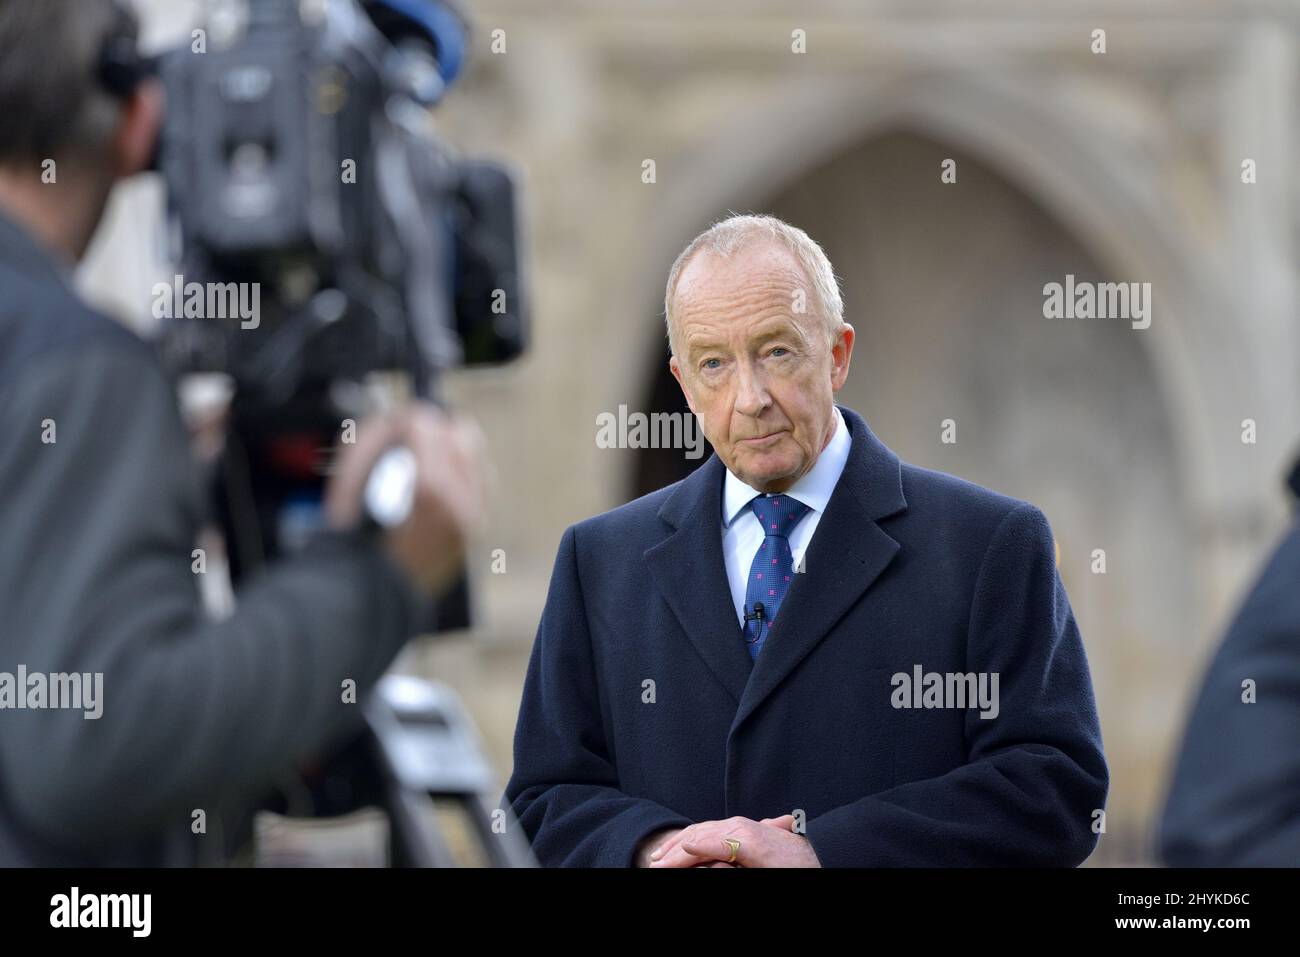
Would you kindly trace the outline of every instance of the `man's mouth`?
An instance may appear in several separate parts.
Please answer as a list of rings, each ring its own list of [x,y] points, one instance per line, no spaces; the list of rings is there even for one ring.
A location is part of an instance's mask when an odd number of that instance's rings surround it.
[[[760,445],[768,442],[783,434],[781,430],[760,436],[747,438],[740,440],[743,442],[755,445]]]

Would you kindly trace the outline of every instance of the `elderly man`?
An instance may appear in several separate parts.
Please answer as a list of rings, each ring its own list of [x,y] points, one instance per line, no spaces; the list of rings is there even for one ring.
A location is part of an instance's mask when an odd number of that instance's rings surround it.
[[[820,247],[803,232],[769,216],[735,216],[713,226],[687,246],[671,268],[665,302],[673,373],[716,453],[688,478],[565,531],[528,670],[515,737],[515,768],[505,794],[544,864],[579,866],[685,866],[1078,865],[1094,848],[1109,781],[1085,651],[1055,564],[1050,528],[1035,506],[900,461],[854,412],[833,403],[849,372],[855,332],[844,320],[836,278]]]

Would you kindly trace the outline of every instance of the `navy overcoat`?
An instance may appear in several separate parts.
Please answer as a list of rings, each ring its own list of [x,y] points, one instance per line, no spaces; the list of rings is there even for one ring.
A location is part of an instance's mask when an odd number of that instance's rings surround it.
[[[680,482],[568,528],[562,538],[526,677],[514,741],[514,769],[504,793],[544,865],[631,866],[638,842],[660,828],[739,816],[757,819],[795,813],[823,866],[1079,865],[1095,846],[1109,781],[1085,650],[1056,567],[1050,526],[1038,508],[945,474],[905,464],[872,433],[861,416],[841,406],[851,437],[851,454],[762,652],[752,664],[731,601],[721,546],[721,497],[725,467],[716,455]],[[998,708],[933,707],[895,676],[936,673],[954,691],[947,674],[997,676]]]

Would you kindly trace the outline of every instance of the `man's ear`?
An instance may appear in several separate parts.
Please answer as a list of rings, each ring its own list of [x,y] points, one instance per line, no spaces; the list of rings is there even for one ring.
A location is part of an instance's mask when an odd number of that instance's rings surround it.
[[[839,391],[847,379],[855,336],[855,331],[849,323],[843,323],[839,330],[831,351],[832,364],[831,375],[831,382],[833,391]]]
[[[676,355],[670,356],[669,367],[671,372],[681,388],[690,410],[693,414],[696,412],[691,395],[684,381],[682,371]]]
[[[119,179],[132,176],[148,168],[154,155],[163,119],[164,97],[162,83],[152,79],[141,83],[123,105],[121,119],[111,143],[114,175]]]

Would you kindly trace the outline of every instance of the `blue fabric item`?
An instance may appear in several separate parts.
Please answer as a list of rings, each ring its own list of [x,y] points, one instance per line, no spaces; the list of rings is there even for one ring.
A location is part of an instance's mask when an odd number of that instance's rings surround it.
[[[764,529],[765,536],[752,561],[746,587],[745,611],[746,619],[744,632],[747,650],[755,661],[764,643],[771,633],[779,607],[791,585],[793,577],[793,558],[788,535],[809,510],[809,506],[785,494],[757,496],[748,504]]]
[[[822,866],[1076,866],[1097,845],[1096,812],[1105,806],[1109,780],[1085,649],[1055,563],[1051,529],[1035,506],[898,459],[857,414],[840,406],[853,441],[849,457],[780,611],[777,637],[754,662],[746,652],[724,565],[720,527],[725,468],[716,453],[686,479],[567,529],[562,537],[525,682],[514,740],[514,769],[504,795],[543,865],[629,867],[644,838],[665,829],[740,816],[756,821],[800,811],[807,837]],[[987,720],[975,709],[913,707],[897,701],[895,680],[920,666],[926,672],[999,674],[999,713]]]

